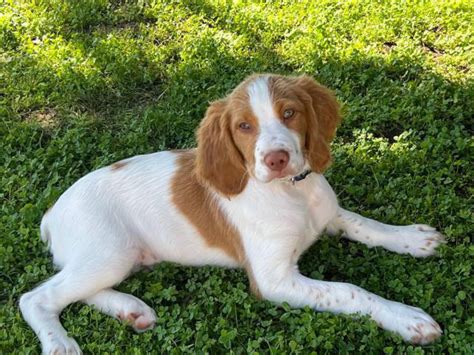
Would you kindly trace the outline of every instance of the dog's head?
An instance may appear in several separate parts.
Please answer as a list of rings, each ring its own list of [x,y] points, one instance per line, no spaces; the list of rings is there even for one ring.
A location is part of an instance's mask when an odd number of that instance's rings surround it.
[[[302,173],[306,166],[321,174],[328,166],[331,159],[329,146],[340,120],[338,104],[332,92],[307,76],[289,77],[274,75],[255,75],[243,81],[227,98],[211,103],[197,133],[198,149],[196,166],[198,175],[219,191],[226,195],[234,195],[240,193],[245,187],[250,176],[262,182],[269,182],[275,179],[288,178]]]

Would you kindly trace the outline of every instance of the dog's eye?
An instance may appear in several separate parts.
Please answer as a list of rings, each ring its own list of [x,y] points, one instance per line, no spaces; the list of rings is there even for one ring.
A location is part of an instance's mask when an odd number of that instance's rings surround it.
[[[294,115],[294,110],[292,109],[286,109],[283,114],[284,121],[285,120],[287,120],[293,117]]]
[[[243,122],[239,124],[239,129],[245,131],[247,131],[251,129],[251,125],[250,124],[246,122]]]

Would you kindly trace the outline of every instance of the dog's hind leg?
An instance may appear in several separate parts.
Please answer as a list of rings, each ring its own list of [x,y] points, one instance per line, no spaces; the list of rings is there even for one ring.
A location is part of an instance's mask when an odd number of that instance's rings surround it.
[[[102,253],[99,258],[98,253],[86,253],[76,254],[73,260],[69,260],[60,272],[33,290],[23,295],[20,300],[20,307],[24,318],[34,330],[41,342],[44,354],[80,354],[81,351],[75,340],[67,336],[67,332],[62,326],[59,320],[59,315],[66,306],[77,301],[86,299],[96,294],[101,290],[109,288],[123,280],[131,272],[137,257],[132,250],[116,250],[110,248]]]
[[[156,315],[153,309],[148,306],[141,300],[132,295],[127,294],[111,289],[106,289],[100,291],[96,294],[84,300],[84,302],[95,307],[104,313],[120,320],[129,323],[138,333],[152,328],[156,321]]]

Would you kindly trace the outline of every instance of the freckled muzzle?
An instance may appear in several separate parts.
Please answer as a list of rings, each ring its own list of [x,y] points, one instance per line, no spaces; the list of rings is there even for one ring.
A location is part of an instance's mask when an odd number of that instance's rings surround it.
[[[290,131],[286,129],[278,135],[267,135],[263,131],[257,142],[255,173],[255,177],[262,182],[268,182],[276,178],[281,178],[299,173],[304,168],[304,158],[302,154],[299,140],[296,134],[294,135]]]

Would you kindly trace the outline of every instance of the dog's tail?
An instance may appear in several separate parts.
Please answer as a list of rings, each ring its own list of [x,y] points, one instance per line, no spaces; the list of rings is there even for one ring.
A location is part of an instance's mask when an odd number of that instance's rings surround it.
[[[41,240],[47,244],[48,248],[49,249],[51,242],[51,235],[47,223],[48,218],[48,214],[50,213],[51,208],[46,211],[46,212],[43,216],[40,226],[40,234]]]

